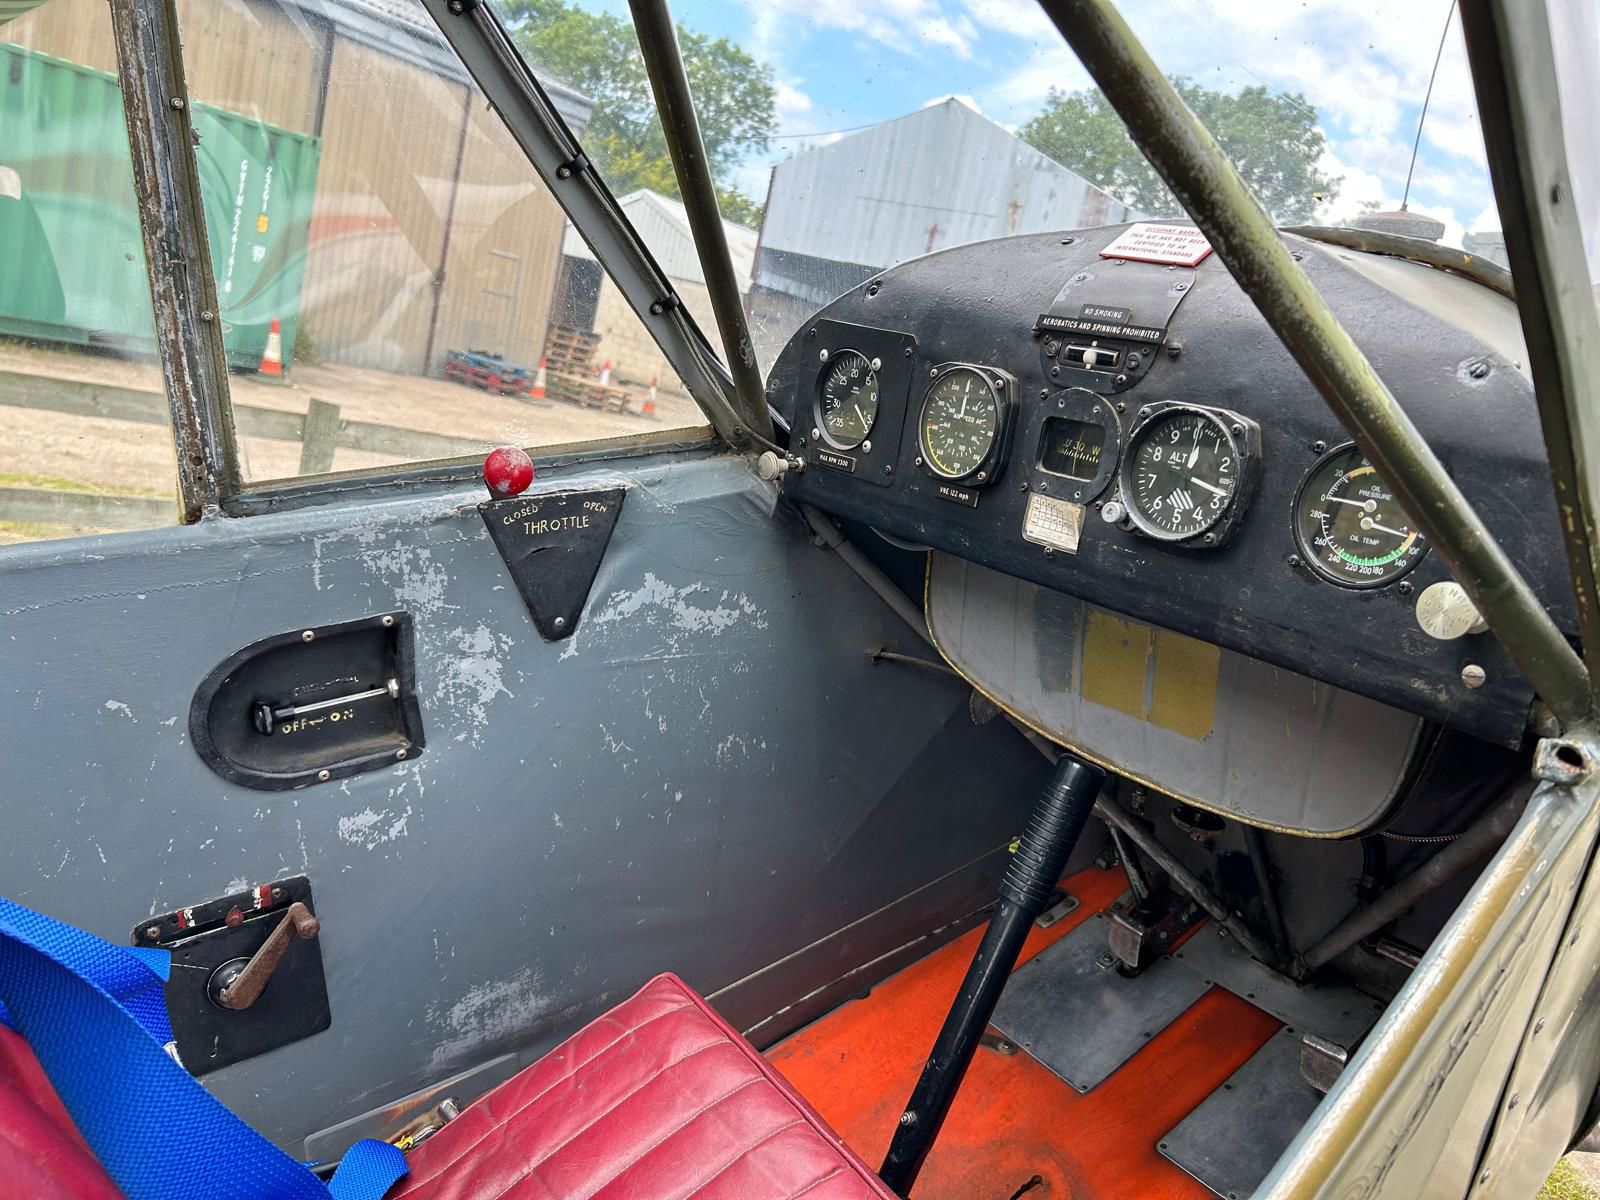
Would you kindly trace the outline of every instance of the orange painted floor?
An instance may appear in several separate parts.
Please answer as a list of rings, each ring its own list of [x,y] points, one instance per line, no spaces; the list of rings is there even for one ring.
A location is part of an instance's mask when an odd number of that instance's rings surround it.
[[[1247,1060],[1280,1026],[1274,1018],[1215,986],[1091,1093],[1081,1095],[1024,1052],[1006,1058],[981,1047],[912,1193],[916,1200],[1008,1200],[1036,1174],[1044,1183],[1025,1192],[1023,1200],[1205,1200],[1210,1192],[1159,1155],[1155,1143]],[[769,1050],[768,1057],[859,1155],[874,1168],[881,1162],[896,1124],[981,937],[981,926],[877,986],[867,998],[848,1003]],[[1063,885],[1082,902],[1077,911],[1049,930],[1034,929],[1021,955],[1024,963],[1114,900],[1126,887],[1121,871],[1090,869],[1067,879]]]

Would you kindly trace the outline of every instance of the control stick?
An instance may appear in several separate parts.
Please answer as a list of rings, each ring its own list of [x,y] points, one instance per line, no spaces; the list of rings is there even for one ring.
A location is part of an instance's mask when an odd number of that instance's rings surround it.
[[[1068,755],[1061,756],[1008,865],[1000,887],[1000,900],[900,1121],[879,1175],[896,1195],[907,1196],[940,1129],[1034,921],[1044,911],[1091,812],[1104,779],[1103,771]]]

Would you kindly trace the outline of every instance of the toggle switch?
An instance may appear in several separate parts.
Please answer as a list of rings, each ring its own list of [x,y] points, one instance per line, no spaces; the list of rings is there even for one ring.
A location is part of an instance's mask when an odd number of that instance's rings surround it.
[[[253,719],[256,730],[261,734],[269,736],[273,734],[275,722],[289,721],[308,714],[331,709],[341,709],[349,705],[380,697],[387,697],[392,700],[399,699],[400,687],[398,680],[391,678],[382,686],[347,695],[302,705],[275,706],[266,701],[258,701],[253,708]]]

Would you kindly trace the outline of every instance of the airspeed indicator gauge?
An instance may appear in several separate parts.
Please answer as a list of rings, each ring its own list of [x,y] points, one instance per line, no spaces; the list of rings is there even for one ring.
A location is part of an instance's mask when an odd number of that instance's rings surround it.
[[[1317,575],[1340,586],[1359,589],[1381,587],[1398,579],[1416,566],[1427,550],[1426,540],[1356,445],[1344,444],[1325,454],[1312,468],[1301,485],[1295,501],[1294,526],[1303,559]]]
[[[1008,415],[1000,384],[986,372],[970,366],[956,365],[937,369],[937,376],[925,396],[917,428],[921,463],[936,477],[951,481],[986,482],[994,475]]]
[[[1154,408],[1131,430],[1120,476],[1121,495],[1131,521],[1142,533],[1157,540],[1213,546],[1220,543],[1237,518],[1244,495],[1253,481],[1258,435],[1254,424],[1231,412],[1174,403]]]
[[[837,351],[824,365],[819,378],[815,417],[818,430],[826,442],[837,450],[856,449],[869,435],[877,418],[879,402],[879,378],[873,363],[864,354],[852,349]]]

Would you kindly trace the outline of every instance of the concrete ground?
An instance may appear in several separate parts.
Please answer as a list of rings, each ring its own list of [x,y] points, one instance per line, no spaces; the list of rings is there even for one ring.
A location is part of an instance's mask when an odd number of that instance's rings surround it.
[[[333,364],[295,368],[286,383],[247,374],[230,378],[233,402],[302,413],[312,397],[339,405],[342,418],[481,441],[485,447],[511,443],[533,448],[707,423],[697,405],[683,393],[660,391],[654,419],[638,414],[645,394],[632,396],[628,413],[604,412],[553,401],[538,403],[491,394],[448,381]],[[11,407],[3,411],[6,435],[0,442],[0,485],[30,487],[45,479],[84,489],[165,496],[172,492],[174,471],[170,433],[162,427]],[[160,373],[155,364],[60,348],[45,349],[0,341],[0,371],[29,373],[162,392]],[[247,480],[287,478],[297,473],[299,444],[258,438],[241,439],[241,460]],[[335,471],[403,464],[401,459],[340,448],[334,456]]]

